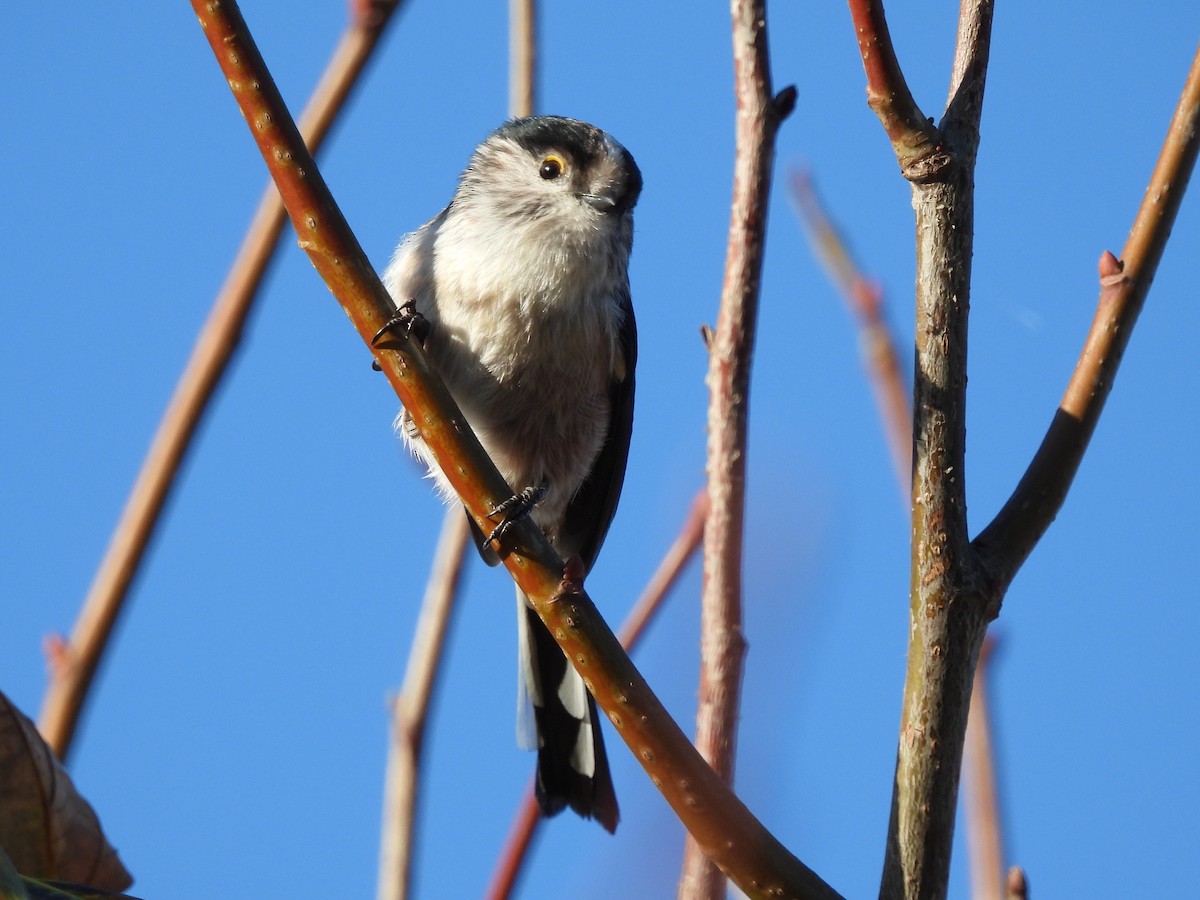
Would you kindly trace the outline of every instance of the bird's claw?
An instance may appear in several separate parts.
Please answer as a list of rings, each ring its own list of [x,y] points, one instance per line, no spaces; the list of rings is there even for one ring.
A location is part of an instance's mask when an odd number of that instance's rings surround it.
[[[416,299],[409,299],[397,307],[395,312],[375,334],[371,340],[371,346],[386,349],[398,349],[382,343],[382,339],[388,334],[399,335],[406,339],[414,336],[423,344],[428,336],[430,327],[427,319],[416,308]],[[380,367],[377,361],[373,361],[372,368],[379,372]]]
[[[534,508],[543,500],[548,490],[548,485],[544,480],[541,484],[527,487],[496,506],[488,512],[488,518],[492,519],[497,516],[503,517],[482,543],[481,549],[486,549],[495,542],[498,544],[512,527],[529,516]]]

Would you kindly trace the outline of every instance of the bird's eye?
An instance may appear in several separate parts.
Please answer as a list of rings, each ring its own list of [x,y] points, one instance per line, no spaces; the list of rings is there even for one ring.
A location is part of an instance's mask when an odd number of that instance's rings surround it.
[[[546,180],[551,180],[559,177],[565,171],[565,163],[561,157],[551,154],[543,158],[539,169],[539,173],[542,178]]]

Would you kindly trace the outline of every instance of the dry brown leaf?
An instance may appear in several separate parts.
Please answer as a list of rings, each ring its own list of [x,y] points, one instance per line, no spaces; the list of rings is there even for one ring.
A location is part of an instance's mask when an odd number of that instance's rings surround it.
[[[27,876],[76,882],[111,891],[122,891],[132,883],[132,879],[103,833],[94,810],[78,792],[33,723],[0,692],[0,843],[18,871]]]

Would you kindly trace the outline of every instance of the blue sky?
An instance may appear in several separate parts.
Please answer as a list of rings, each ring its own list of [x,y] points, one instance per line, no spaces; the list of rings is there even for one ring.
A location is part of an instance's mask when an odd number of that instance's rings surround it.
[[[370,896],[374,891],[389,692],[398,686],[442,509],[389,428],[397,400],[290,235],[184,472],[96,687],[71,768],[146,897]],[[35,716],[44,690],[43,635],[69,629],[160,415],[264,184],[265,170],[189,8],[184,2],[106,6],[103,16],[26,3],[9,11],[0,60],[1,165],[7,176],[2,252],[0,506],[0,689]],[[1042,896],[1182,896],[1194,889],[1200,783],[1194,767],[1200,724],[1194,645],[1200,630],[1200,435],[1195,398],[1200,199],[1188,196],[1099,429],[1063,511],[1014,583],[993,631],[1003,640],[992,687],[1010,853]],[[749,805],[801,858],[849,898],[873,895],[881,866],[904,671],[908,529],[848,316],[812,257],[778,186],[772,205],[751,406],[746,627],[749,644],[737,787]],[[1099,252],[1121,248],[1200,35],[1200,6],[1177,1],[999,5],[978,165],[967,476],[973,534],[1000,508],[1048,425],[1093,314]],[[630,148],[645,175],[631,271],[641,342],[638,412],[624,499],[589,589],[616,625],[672,538],[703,475],[706,390],[699,324],[714,321],[722,271],[732,155],[728,13],[720,3],[691,9],[626,1],[576,11],[555,3],[543,13],[542,110],[595,121]],[[394,27],[324,156],[323,171],[372,260],[382,266],[398,238],[442,208],[473,146],[506,115],[506,3],[412,4]],[[534,764],[513,742],[515,655],[510,586],[476,561],[469,571],[433,716],[417,878],[422,898],[480,894]],[[779,134],[779,173],[806,164],[864,264],[884,284],[902,347],[911,346],[912,220],[908,190],[864,97],[862,73],[845,4],[774,4],[770,12],[775,83],[798,85],[798,109]],[[673,894],[683,831],[613,733],[608,742],[624,818],[616,838],[564,815],[545,828],[521,896],[661,897]],[[294,110],[304,102],[344,23],[343,4],[244,3],[260,47]],[[669,708],[690,731],[696,690],[698,569],[695,565],[635,659]],[[927,115],[940,116],[950,67],[957,3],[914,12],[897,3],[890,22],[912,89]],[[960,839],[950,893],[968,895]]]

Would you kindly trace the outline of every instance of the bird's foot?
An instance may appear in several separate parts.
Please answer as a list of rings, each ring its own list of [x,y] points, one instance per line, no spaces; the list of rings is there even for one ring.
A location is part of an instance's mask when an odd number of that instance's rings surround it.
[[[416,299],[410,299],[398,306],[395,312],[371,339],[372,346],[383,349],[400,349],[398,344],[388,344],[383,342],[387,335],[399,336],[406,340],[413,336],[423,345],[428,337],[430,329],[429,321],[416,308]],[[372,361],[372,369],[380,371],[379,361]]]
[[[529,516],[533,510],[545,497],[549,487],[548,483],[544,481],[538,485],[527,487],[493,508],[488,514],[489,520],[501,515],[500,521],[483,542],[482,548],[486,549],[495,542],[499,543],[511,528]]]

